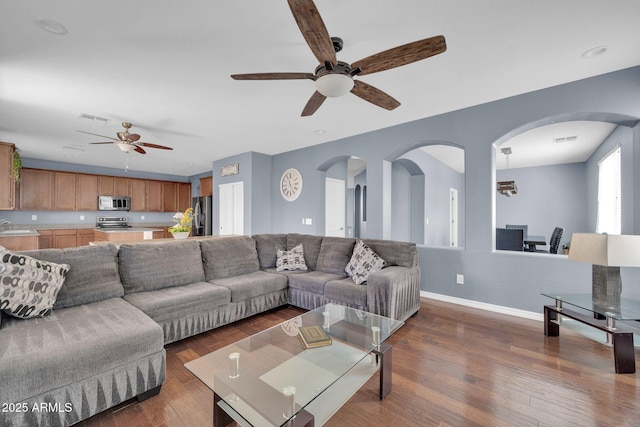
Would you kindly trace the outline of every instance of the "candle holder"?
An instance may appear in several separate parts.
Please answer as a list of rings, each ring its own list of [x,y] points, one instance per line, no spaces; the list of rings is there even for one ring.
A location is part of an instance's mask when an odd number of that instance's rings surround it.
[[[330,312],[326,311],[322,312],[324,320],[323,327],[324,330],[329,330],[330,326]]]
[[[380,327],[374,326],[371,327],[372,333],[372,344],[377,347],[380,345],[381,341],[381,332]]]

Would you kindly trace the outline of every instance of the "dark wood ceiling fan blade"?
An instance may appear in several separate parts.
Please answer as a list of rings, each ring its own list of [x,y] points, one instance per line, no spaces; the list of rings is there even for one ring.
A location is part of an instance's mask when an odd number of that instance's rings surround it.
[[[301,115],[301,116],[305,117],[314,114],[321,105],[325,101],[326,97],[317,91],[316,90],[305,106]]]
[[[300,30],[303,36],[319,63],[323,64],[329,62],[335,65],[337,61],[335,49],[324,23],[317,8],[312,0],[288,0],[289,5]]]
[[[379,106],[388,110],[392,110],[401,105],[400,102],[384,92],[368,84],[358,80],[354,80],[354,88],[350,91],[355,95],[375,105]]]
[[[115,142],[92,142],[89,144],[112,144]]]
[[[143,142],[139,142],[141,143],[137,143],[136,146],[142,146],[152,148],[168,150],[173,150],[173,148],[166,146],[151,143]]]
[[[131,134],[131,133],[127,135],[127,140],[134,142],[135,142],[139,140],[141,136],[138,134]]]
[[[118,139],[111,137],[97,134],[84,131],[78,130],[76,131],[78,132],[91,135],[96,136],[103,138],[110,139],[114,141],[119,141]]]
[[[146,151],[140,147],[139,146],[135,146],[135,151],[141,154],[146,154]]]
[[[269,72],[265,73],[258,73],[238,74],[234,74],[230,77],[237,80],[276,80],[299,79],[306,79],[315,80],[315,76],[311,73],[293,72]]]
[[[444,36],[441,35],[410,43],[381,52],[360,60],[351,64],[352,69],[359,68],[362,70],[358,75],[364,75],[386,70],[409,64],[442,53],[446,51],[446,44]]]

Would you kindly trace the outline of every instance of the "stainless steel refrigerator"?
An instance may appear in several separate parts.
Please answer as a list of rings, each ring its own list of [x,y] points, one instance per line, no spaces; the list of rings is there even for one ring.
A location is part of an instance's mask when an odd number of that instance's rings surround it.
[[[200,197],[195,197],[192,199],[193,217],[192,235],[195,236],[212,235],[212,196],[204,196]]]

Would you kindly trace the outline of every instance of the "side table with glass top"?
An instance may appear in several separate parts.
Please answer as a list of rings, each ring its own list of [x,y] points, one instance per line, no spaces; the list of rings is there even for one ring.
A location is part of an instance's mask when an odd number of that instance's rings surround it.
[[[618,306],[608,306],[597,303],[591,294],[562,294],[545,293],[541,295],[555,299],[555,305],[544,305],[544,335],[552,337],[559,336],[559,327],[562,323],[562,317],[567,317],[606,333],[607,343],[613,346],[615,369],[616,373],[635,373],[634,331],[637,334],[640,330],[631,323],[640,320],[640,302],[629,300],[622,300]],[[583,312],[567,309],[564,305],[569,305],[582,310]]]

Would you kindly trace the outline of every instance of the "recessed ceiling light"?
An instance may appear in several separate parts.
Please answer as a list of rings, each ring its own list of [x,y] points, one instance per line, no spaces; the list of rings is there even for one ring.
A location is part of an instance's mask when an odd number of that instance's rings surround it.
[[[51,19],[42,18],[38,18],[33,21],[38,27],[50,33],[57,35],[68,35],[68,30],[64,26],[56,21]]]
[[[586,51],[580,56],[583,58],[592,58],[603,54],[607,51],[607,47],[605,46],[597,46]]]

